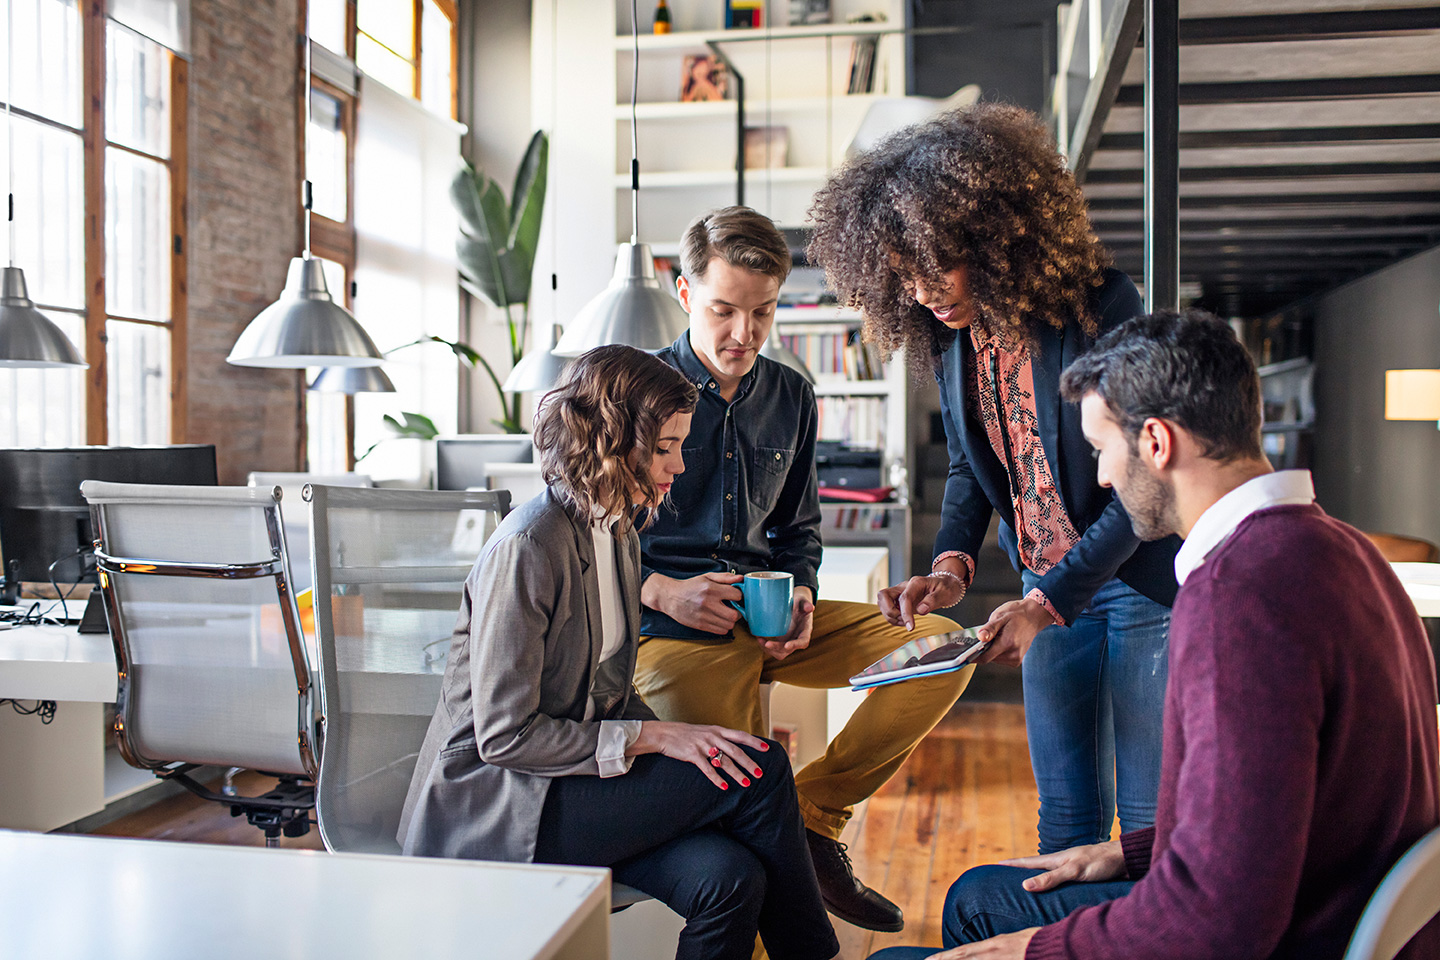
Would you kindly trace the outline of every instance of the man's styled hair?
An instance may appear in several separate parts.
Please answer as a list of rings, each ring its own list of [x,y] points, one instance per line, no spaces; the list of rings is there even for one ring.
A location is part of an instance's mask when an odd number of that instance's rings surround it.
[[[675,414],[693,412],[699,392],[683,375],[655,356],[625,345],[607,345],[592,350],[571,361],[560,385],[543,396],[535,416],[533,435],[545,482],[557,488],[583,518],[599,513],[619,518],[622,532],[628,532],[635,520],[635,501],[653,504],[660,496],[649,471],[663,425]],[[640,518],[640,527],[654,521],[658,508],[649,506]]]
[[[792,259],[784,237],[769,218],[748,207],[733,205],[707,212],[690,223],[683,234],[680,245],[681,266],[684,276],[695,282],[703,281],[710,261],[717,257],[728,264],[763,274],[783,283],[791,270]]]
[[[1162,311],[1132,319],[1102,337],[1093,349],[1074,362],[1061,376],[1061,394],[1066,401],[1077,402],[1092,391],[1102,397],[1134,449],[1144,420],[1155,416],[1184,428],[1200,443],[1203,456],[1222,462],[1263,457],[1261,442],[1262,411],[1260,381],[1253,360],[1225,321],[1203,310],[1191,309],[1182,312]]]

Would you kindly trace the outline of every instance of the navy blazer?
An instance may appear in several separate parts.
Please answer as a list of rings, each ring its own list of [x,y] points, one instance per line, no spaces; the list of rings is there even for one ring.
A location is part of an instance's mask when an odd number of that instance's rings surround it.
[[[1167,606],[1172,604],[1177,588],[1172,560],[1181,542],[1177,536],[1143,544],[1135,535],[1128,515],[1112,491],[1098,485],[1092,449],[1082,434],[1079,405],[1064,403],[1059,396],[1060,373],[1096,342],[1074,322],[1061,329],[1045,329],[1030,349],[1039,434],[1065,509],[1081,538],[1037,585],[1065,621],[1071,624],[1105,583],[1117,577],[1140,593]],[[963,330],[935,361],[950,461],[934,555],[956,550],[976,558],[994,510],[1004,523],[1000,538],[1017,571],[1021,568],[1006,466],[996,454],[982,422],[974,416],[966,400],[967,371],[976,361],[971,337]],[[1144,312],[1136,287],[1125,274],[1110,268],[1090,302],[1101,334]]]

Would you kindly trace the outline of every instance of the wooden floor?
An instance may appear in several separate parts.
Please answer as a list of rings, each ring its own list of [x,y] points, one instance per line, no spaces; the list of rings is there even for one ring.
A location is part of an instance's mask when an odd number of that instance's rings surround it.
[[[1023,707],[1007,703],[967,703],[962,700],[884,788],[859,808],[844,834],[858,876],[903,907],[907,928],[900,934],[875,934],[835,920],[845,960],[859,960],[880,947],[898,944],[940,945],[940,912],[948,885],[969,866],[1035,852],[1038,801],[1026,745]],[[93,831],[100,834],[222,844],[263,844],[261,832],[216,805],[184,795],[173,797]],[[235,780],[240,792],[262,791],[266,780],[247,772]],[[284,847],[322,849],[317,830],[303,838],[281,840]]]

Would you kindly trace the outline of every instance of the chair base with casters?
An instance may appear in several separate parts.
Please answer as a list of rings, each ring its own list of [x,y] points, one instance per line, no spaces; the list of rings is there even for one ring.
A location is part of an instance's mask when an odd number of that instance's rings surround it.
[[[1368,902],[1342,960],[1392,960],[1409,941],[1440,913],[1440,827],[1436,827],[1416,842],[1391,868]]]
[[[182,764],[153,771],[158,779],[176,782],[198,798],[230,806],[231,817],[244,816],[249,824],[261,830],[267,847],[279,846],[279,836],[297,838],[308,834],[312,823],[311,815],[315,805],[315,786],[312,780],[301,776],[255,771],[263,775],[277,777],[276,787],[259,796],[246,797],[224,790],[217,793],[190,776],[197,764]]]

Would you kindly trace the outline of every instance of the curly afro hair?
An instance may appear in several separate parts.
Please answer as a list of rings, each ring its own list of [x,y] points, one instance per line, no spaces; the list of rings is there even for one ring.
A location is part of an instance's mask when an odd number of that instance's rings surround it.
[[[887,356],[905,346],[912,371],[921,378],[930,376],[934,356],[948,347],[956,335],[913,299],[907,278],[912,277],[932,286],[944,286],[943,273],[966,266],[979,330],[1033,343],[1040,331],[1078,322],[1091,335],[1098,329],[1089,307],[1090,291],[1101,283],[1110,258],[1091,229],[1082,193],[1037,115],[1010,105],[987,103],[951,112],[894,134],[869,153],[847,162],[817,194],[808,215],[814,228],[807,250],[810,261],[821,265],[842,302],[863,311],[863,335]]]

